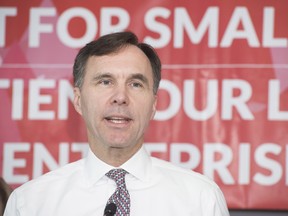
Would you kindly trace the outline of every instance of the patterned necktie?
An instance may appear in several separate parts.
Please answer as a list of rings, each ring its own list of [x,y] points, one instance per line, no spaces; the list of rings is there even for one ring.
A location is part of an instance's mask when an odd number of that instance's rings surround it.
[[[107,203],[107,204],[111,203],[115,203],[117,207],[116,216],[129,216],[130,214],[130,196],[128,191],[126,187],[125,180],[125,176],[127,172],[123,169],[112,169],[105,175],[114,180],[116,182],[117,188],[116,190],[109,199]]]

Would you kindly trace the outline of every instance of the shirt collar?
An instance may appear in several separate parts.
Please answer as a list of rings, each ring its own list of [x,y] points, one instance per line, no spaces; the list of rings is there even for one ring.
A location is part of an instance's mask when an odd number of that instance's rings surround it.
[[[130,159],[121,166],[121,168],[125,169],[128,172],[134,177],[139,180],[143,181],[147,181],[149,180],[152,167],[152,164],[151,159],[148,153],[144,147],[143,145],[139,150],[139,151],[134,154]]]
[[[129,172],[133,177],[142,181],[148,181],[150,177],[150,174],[152,167],[151,159],[148,153],[143,146],[142,146],[131,158],[118,168],[122,168]],[[89,149],[88,154],[85,160],[84,167],[84,173],[87,178],[88,184],[93,184],[99,181],[109,170],[117,168],[110,165],[109,165],[97,158],[90,148]]]
[[[110,170],[115,168],[107,164],[102,161],[97,157],[95,155],[91,150],[90,148],[89,148],[87,156],[84,163],[84,174],[87,178],[88,184],[93,184],[97,182]]]

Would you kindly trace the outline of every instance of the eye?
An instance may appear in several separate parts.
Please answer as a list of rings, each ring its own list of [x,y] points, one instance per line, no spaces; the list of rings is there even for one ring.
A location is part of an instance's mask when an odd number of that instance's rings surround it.
[[[132,82],[131,85],[132,87],[137,88],[142,88],[143,86],[143,84],[139,82]]]
[[[106,85],[111,85],[112,83],[112,81],[108,79],[103,79],[99,81],[99,84]]]

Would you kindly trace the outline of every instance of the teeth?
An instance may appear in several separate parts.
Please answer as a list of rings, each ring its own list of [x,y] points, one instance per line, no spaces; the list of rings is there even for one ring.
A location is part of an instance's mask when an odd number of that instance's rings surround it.
[[[106,119],[116,124],[119,123],[117,124],[121,123],[126,122],[129,120],[125,118],[108,118]]]
[[[114,123],[122,123],[126,120],[122,119],[111,119],[110,121]]]

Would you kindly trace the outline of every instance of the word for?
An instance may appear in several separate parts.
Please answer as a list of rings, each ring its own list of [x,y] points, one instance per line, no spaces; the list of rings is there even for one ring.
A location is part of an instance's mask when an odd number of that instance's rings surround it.
[[[241,6],[237,6],[233,11],[231,17],[224,17],[229,20],[227,26],[224,26],[224,33],[221,39],[219,31],[222,23],[227,23],[220,19],[220,7],[208,7],[196,27],[190,15],[194,11],[190,11],[194,8],[177,7],[173,8],[159,7],[152,7],[144,14],[143,21],[143,29],[148,29],[148,34],[143,40],[156,48],[162,48],[172,44],[174,48],[182,48],[188,44],[183,44],[187,35],[189,39],[189,43],[198,45],[207,36],[207,43],[210,48],[221,47],[225,48],[230,47],[235,40],[246,40],[249,47],[288,47],[288,41],[286,37],[275,36],[276,29],[275,16],[275,8],[267,6],[263,8],[263,14],[260,23],[252,19],[248,8]],[[43,35],[56,34],[60,42],[68,47],[75,48],[81,47],[95,38],[97,34],[102,35],[112,32],[130,29],[135,25],[139,26],[139,18],[133,19],[133,12],[121,7],[100,7],[99,18],[89,9],[82,7],[71,7],[59,14],[55,7],[32,7],[29,12],[28,37],[28,47],[34,48],[41,46],[41,43],[45,43],[43,40]],[[24,19],[18,16],[18,11],[16,7],[0,7],[0,47],[5,47],[7,35],[6,30],[9,19]],[[69,25],[74,18],[80,18],[85,22],[86,28],[84,33],[79,37],[73,36],[69,30]],[[156,33],[157,37],[148,36],[151,33]],[[255,32],[259,24],[261,32]],[[278,19],[284,21],[281,17],[282,15],[278,14]],[[167,20],[174,25],[167,25]],[[138,23],[133,23],[135,19]]]

